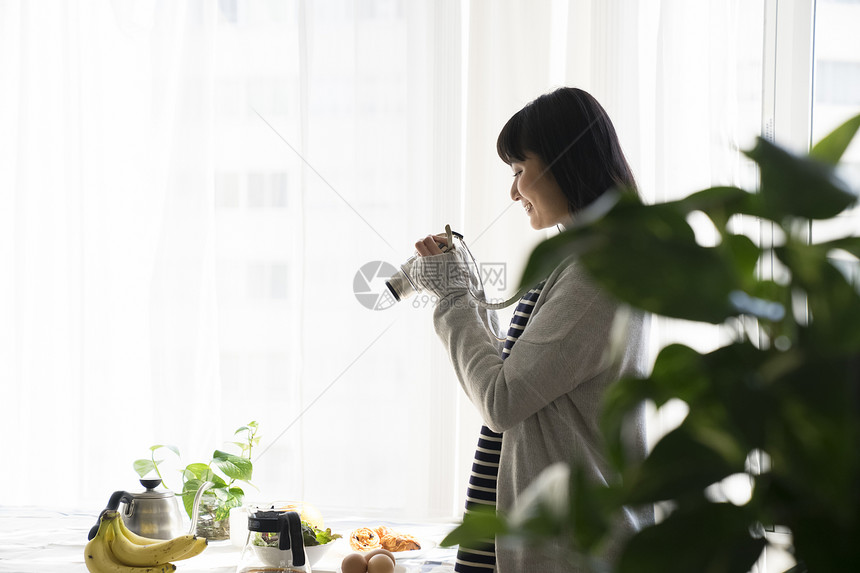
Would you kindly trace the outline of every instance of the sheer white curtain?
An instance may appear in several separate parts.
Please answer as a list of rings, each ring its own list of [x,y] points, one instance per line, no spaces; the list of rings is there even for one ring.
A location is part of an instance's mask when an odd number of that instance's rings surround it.
[[[284,15],[251,13],[252,3],[238,4],[235,22],[225,25],[219,44],[225,66],[217,73],[225,81],[242,85],[238,117],[223,121],[216,172],[221,277],[222,392],[231,402],[222,411],[234,427],[247,419],[259,419],[263,438],[255,469],[260,498],[302,498],[324,509],[388,516],[450,516],[454,484],[451,448],[458,390],[432,331],[429,300],[417,297],[395,305],[372,296],[385,293],[384,274],[412,254],[414,241],[455,221],[459,181],[460,2],[342,2],[298,2]],[[284,199],[257,199],[278,189]]]
[[[229,449],[233,430],[252,419],[259,422],[262,441],[254,455],[256,487],[246,487],[251,500],[303,498],[323,508],[386,515],[452,516],[454,510],[452,439],[456,432],[457,386],[431,330],[428,300],[414,299],[391,308],[381,297],[373,310],[355,291],[385,292],[378,263],[398,264],[411,254],[415,239],[457,221],[460,192],[461,6],[459,2],[118,2],[92,4],[4,2],[0,8],[2,27],[2,196],[0,363],[3,443],[10,464],[4,474],[0,504],[60,504],[99,509],[114,489],[139,490],[131,461],[148,455],[151,444],[175,444],[183,454],[180,461],[164,453],[167,486],[178,490],[180,465],[207,460],[215,448]]]
[[[495,137],[507,118],[535,96],[561,85],[577,85],[594,93],[612,115],[647,200],[665,200],[717,182],[736,182],[745,169],[734,146],[757,129],[754,96],[760,2],[584,1],[446,0],[125,2],[88,3],[0,3],[0,374],[4,455],[10,460],[2,479],[0,505],[43,503],[99,508],[114,489],[138,490],[131,464],[154,444],[177,444],[183,459],[166,458],[167,485],[178,490],[178,465],[207,459],[214,448],[228,448],[234,428],[258,420],[262,442],[254,453],[256,489],[246,488],[249,499],[302,498],[326,510],[386,516],[450,517],[459,513],[479,420],[461,393],[431,326],[429,300],[420,296],[392,306],[382,297],[384,272],[410,255],[415,240],[448,224],[463,232],[480,261],[504,266],[504,275],[491,285],[498,296],[511,295],[530,248],[541,239],[509,197],[509,170],[495,155]],[[689,332],[666,323],[654,339],[689,338]]]
[[[216,438],[205,413],[219,405],[219,395],[210,391],[217,382],[217,332],[213,327],[213,215],[211,205],[211,49],[215,12],[207,3],[158,5],[152,2],[52,3],[4,2],[0,7],[3,39],[0,100],[2,251],[0,378],[3,390],[2,435],[8,457],[1,497],[3,503],[105,502],[111,488],[135,484],[128,476],[132,459],[145,456],[148,444],[171,438],[188,446]]]

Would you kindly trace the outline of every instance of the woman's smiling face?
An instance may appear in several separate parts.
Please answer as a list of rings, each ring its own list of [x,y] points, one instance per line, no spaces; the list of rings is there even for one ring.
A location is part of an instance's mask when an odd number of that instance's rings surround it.
[[[528,151],[524,160],[516,160],[510,164],[514,174],[514,181],[510,191],[512,200],[521,202],[529,217],[532,228],[537,229],[544,229],[559,224],[566,225],[571,222],[567,199],[546,164],[537,156]]]

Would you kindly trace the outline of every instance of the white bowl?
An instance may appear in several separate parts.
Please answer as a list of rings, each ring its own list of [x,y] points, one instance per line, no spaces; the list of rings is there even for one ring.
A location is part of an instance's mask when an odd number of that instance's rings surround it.
[[[323,545],[310,546],[304,548],[308,562],[313,567],[329,550],[333,546],[333,541],[331,541]]]
[[[254,546],[254,551],[261,561],[268,566],[275,567],[280,565],[281,552],[277,547],[270,547]],[[333,542],[326,543],[328,544],[306,547],[304,548],[307,562],[313,567],[325,554],[331,547]]]

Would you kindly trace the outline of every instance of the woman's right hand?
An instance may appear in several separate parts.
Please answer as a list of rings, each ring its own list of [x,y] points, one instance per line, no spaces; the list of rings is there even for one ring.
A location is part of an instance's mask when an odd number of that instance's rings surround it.
[[[441,250],[447,244],[445,235],[429,235],[416,243],[415,247],[419,256],[414,260],[410,274],[414,282],[423,289],[431,292],[441,299],[455,291],[468,290],[470,281],[470,271],[464,253],[455,248]]]
[[[425,238],[420,240],[415,243],[415,248],[419,256],[429,256],[442,254],[443,252],[439,245],[447,245],[447,237],[444,235],[427,235]]]

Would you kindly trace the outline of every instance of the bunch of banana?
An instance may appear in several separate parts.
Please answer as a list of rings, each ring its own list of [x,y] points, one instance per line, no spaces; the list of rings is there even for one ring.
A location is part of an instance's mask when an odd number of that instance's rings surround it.
[[[168,540],[152,539],[138,535],[128,529],[117,511],[106,510],[100,515],[98,532],[87,544],[85,550],[85,563],[90,573],[168,573],[176,570],[176,566],[171,562],[193,557],[201,553],[207,546],[207,539],[188,534]]]

